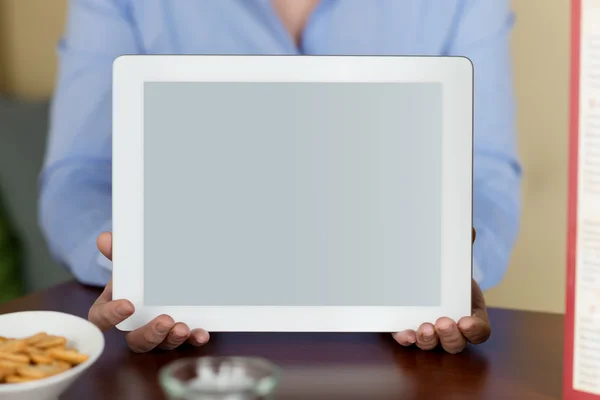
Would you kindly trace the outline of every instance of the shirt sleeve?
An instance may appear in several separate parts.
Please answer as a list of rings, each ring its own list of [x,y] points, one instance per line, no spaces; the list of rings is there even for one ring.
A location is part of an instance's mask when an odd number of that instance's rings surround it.
[[[105,285],[111,274],[111,264],[97,251],[96,240],[99,233],[111,230],[112,160],[111,106],[112,63],[119,55],[140,53],[126,2],[118,0],[71,0],[69,7],[66,28],[59,45],[59,68],[56,89],[51,108],[49,137],[43,170],[40,177],[40,198],[39,205],[40,223],[52,253],[56,260],[67,267],[80,282],[93,285]]]
[[[517,153],[515,119],[515,103],[513,87],[509,37],[514,21],[514,16],[510,8],[510,0],[463,0],[456,26],[448,51],[450,55],[466,56],[472,61],[474,69],[474,160],[473,183],[473,224],[477,234],[473,250],[474,264],[474,277],[484,291],[498,284],[505,274],[519,229],[521,206],[521,168]]]

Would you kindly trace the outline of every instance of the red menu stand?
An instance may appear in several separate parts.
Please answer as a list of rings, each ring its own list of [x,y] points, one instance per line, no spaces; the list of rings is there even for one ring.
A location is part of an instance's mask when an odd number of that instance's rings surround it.
[[[567,299],[565,321],[564,373],[564,400],[600,400],[600,0],[572,0],[570,110],[570,127],[568,204]]]

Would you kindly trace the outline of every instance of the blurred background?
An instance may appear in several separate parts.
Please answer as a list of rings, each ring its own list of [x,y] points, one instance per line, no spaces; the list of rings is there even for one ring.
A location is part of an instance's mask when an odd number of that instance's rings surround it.
[[[564,313],[566,244],[569,42],[570,38],[570,0],[512,0],[517,21],[512,38],[516,92],[518,103],[518,130],[521,157],[524,167],[524,205],[521,234],[508,273],[500,286],[486,293],[490,306]],[[71,278],[68,274],[51,260],[37,222],[37,178],[42,165],[47,129],[48,100],[53,90],[56,67],[55,47],[63,29],[67,0],[0,0],[0,300],[41,289]],[[8,267],[19,264],[18,270]]]

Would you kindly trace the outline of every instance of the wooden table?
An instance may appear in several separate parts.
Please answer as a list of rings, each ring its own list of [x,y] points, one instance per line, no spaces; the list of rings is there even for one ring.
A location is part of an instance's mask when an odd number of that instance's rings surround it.
[[[389,334],[353,334],[247,333],[213,334],[209,344],[199,349],[186,348],[170,352],[154,352],[147,354],[134,354],[127,349],[121,332],[114,330],[106,334],[107,343],[104,354],[62,398],[94,400],[105,399],[149,400],[164,399],[157,382],[157,370],[166,363],[179,357],[194,355],[237,355],[266,357],[283,368],[283,375],[276,399],[495,399],[528,400],[561,398],[563,317],[559,315],[491,309],[493,331],[492,338],[485,344],[471,347],[459,355],[450,355],[439,351],[425,352],[415,348],[403,348],[393,341]],[[55,310],[86,317],[89,307],[100,292],[96,290],[70,282],[0,306],[0,314],[26,310]]]

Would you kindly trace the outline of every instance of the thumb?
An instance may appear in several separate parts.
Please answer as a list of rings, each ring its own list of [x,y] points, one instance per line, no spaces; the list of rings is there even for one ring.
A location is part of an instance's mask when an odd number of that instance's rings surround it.
[[[107,259],[112,260],[112,234],[109,232],[103,232],[98,236],[97,240],[97,244],[98,248],[100,251]]]

